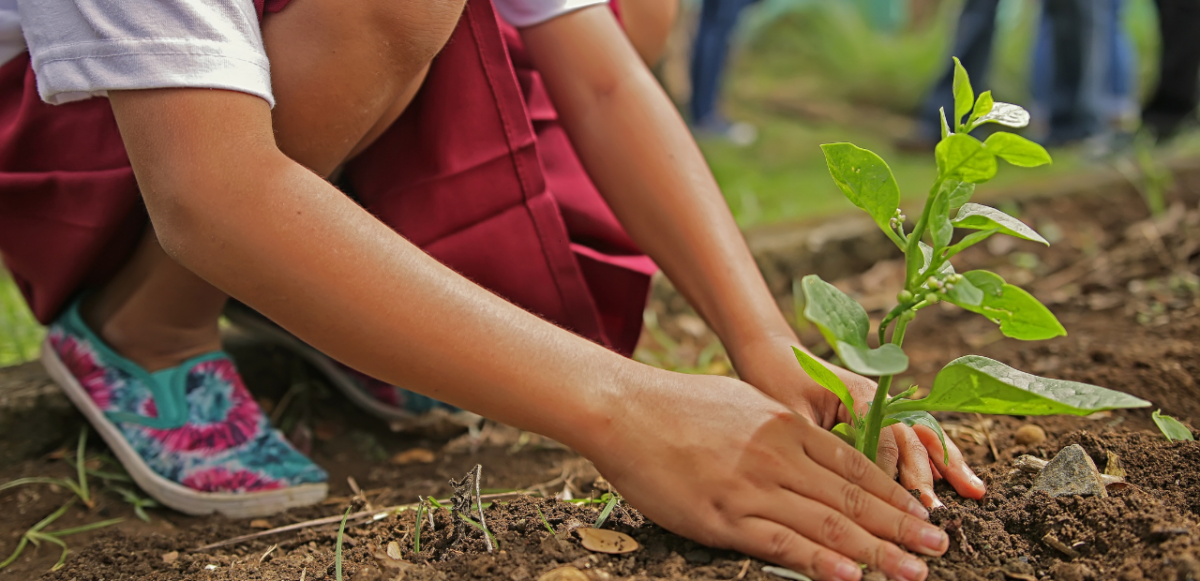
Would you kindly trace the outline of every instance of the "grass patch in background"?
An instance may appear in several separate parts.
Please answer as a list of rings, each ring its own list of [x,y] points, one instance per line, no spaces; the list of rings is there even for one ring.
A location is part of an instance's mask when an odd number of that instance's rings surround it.
[[[6,271],[0,268],[0,367],[19,364],[36,358],[45,333],[44,329],[36,320],[26,304],[14,281]]]

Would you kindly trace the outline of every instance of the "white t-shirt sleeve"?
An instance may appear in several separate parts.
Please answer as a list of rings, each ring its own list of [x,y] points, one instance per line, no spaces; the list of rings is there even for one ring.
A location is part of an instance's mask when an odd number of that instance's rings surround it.
[[[573,11],[598,4],[607,4],[609,0],[492,0],[497,11],[507,22],[516,27],[521,28],[536,25]]]
[[[41,98],[54,105],[95,96],[105,96],[111,90],[187,87],[228,89],[256,95],[274,105],[268,63],[253,1],[247,0],[18,0],[21,26],[29,50]]]

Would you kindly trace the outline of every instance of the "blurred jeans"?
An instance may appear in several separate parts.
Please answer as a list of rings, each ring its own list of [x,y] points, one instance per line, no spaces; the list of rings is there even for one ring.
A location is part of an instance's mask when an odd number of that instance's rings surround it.
[[[1195,0],[1156,0],[1159,16],[1162,45],[1162,57],[1160,63],[1160,74],[1157,88],[1145,107],[1142,116],[1144,123],[1162,137],[1167,137],[1176,132],[1183,121],[1191,117],[1199,102],[1198,83],[1200,79],[1200,38],[1200,3]]]
[[[982,93],[989,72],[995,26],[996,12],[1001,0],[966,0],[958,22],[951,55],[957,56],[971,77],[976,94]],[[952,93],[954,68],[952,63],[930,91],[919,112],[917,128],[918,138],[936,140],[940,138],[940,109],[945,107],[947,118],[953,127],[954,102]]]
[[[1083,139],[1109,131],[1114,124],[1137,108],[1133,92],[1134,58],[1132,46],[1121,24],[1124,0],[1044,0],[1043,17],[1034,51],[1031,91],[1035,108],[1048,118],[1041,140],[1050,144],[1059,144]]]
[[[716,110],[724,70],[728,55],[731,36],[737,24],[741,11],[757,0],[703,0],[698,29],[694,43],[690,70],[692,85],[690,109],[693,124],[700,125],[721,120]]]

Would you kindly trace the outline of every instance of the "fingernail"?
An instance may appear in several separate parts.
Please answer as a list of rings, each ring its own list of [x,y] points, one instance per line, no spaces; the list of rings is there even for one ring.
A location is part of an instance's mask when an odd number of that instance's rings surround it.
[[[943,502],[935,496],[932,504],[931,507],[935,509],[940,508],[944,508],[945,506]]]
[[[924,565],[921,561],[914,559],[906,559],[899,569],[899,576],[904,581],[918,581],[923,578],[926,569]]]
[[[853,564],[842,562],[837,565],[834,574],[840,581],[859,581],[861,578],[861,569]]]
[[[922,545],[936,553],[940,553],[948,542],[948,537],[942,530],[930,527],[922,531],[920,540]]]
[[[929,513],[921,503],[917,499],[913,499],[909,502],[907,511],[914,516],[925,521],[929,518]]]
[[[977,475],[971,474],[969,479],[972,484],[977,487],[983,487],[984,483]]]

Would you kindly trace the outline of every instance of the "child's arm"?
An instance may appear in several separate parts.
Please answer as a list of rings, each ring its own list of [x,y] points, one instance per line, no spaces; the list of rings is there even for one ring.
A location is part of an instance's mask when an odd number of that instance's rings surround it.
[[[845,555],[902,579],[924,579],[925,565],[882,537],[927,554],[941,554],[949,544],[945,534],[915,517],[925,513],[912,497],[837,438],[738,380],[677,374],[640,365],[548,323],[491,294],[436,262],[316,175],[282,154],[275,144],[268,104],[255,96],[219,90],[161,89],[111,92],[110,100],[158,239],[171,256],[214,285],[259,310],[312,345],[369,374],[513,425],[546,434],[582,451],[637,506],[666,527],[711,545],[736,548],[824,579],[859,579],[861,572]]]
[[[724,342],[742,379],[829,429],[839,419],[840,401],[801,372],[790,349],[798,340],[776,305],[701,154],[672,104],[635,54],[608,10],[592,6],[526,29],[522,33],[532,59],[542,75],[562,120],[589,174],[634,240],[651,256]],[[891,461],[894,467],[897,452],[901,460],[901,480],[907,487],[929,492],[922,496],[933,501],[929,457],[962,495],[980,498],[985,489],[954,448],[949,467],[943,463],[940,444],[927,451],[907,426],[894,428],[902,447],[892,447]],[[837,370],[865,406],[875,391],[872,383],[843,370]],[[929,444],[937,438],[923,438]]]

